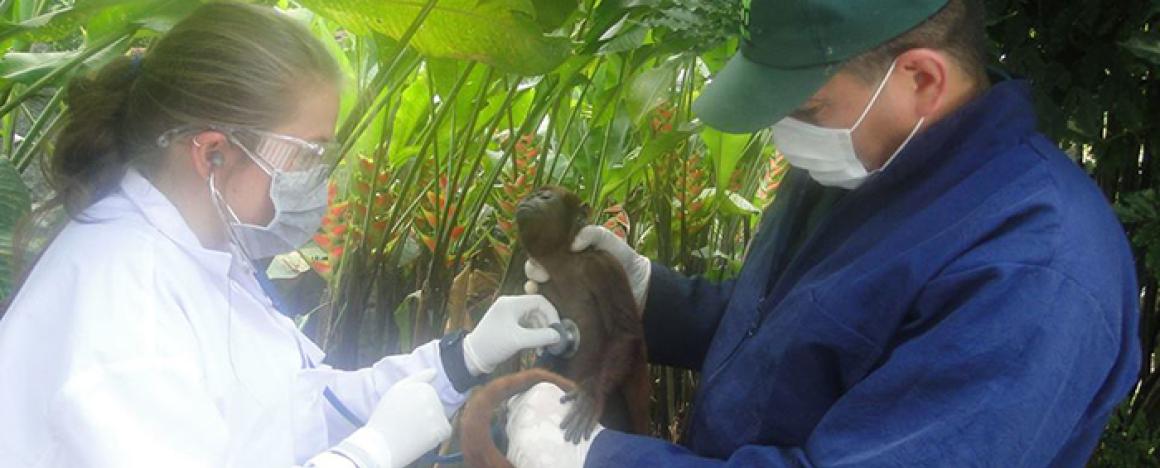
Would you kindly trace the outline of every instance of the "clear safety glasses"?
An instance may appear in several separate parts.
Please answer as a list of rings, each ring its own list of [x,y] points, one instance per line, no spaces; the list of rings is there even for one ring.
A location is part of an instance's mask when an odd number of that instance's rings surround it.
[[[191,132],[209,130],[224,133],[231,143],[239,147],[266,172],[271,175],[275,172],[316,172],[321,167],[332,167],[337,159],[342,146],[336,142],[312,142],[295,137],[256,129],[211,125],[209,126],[183,126],[165,132],[157,138],[157,142],[160,147],[167,147],[175,136]]]

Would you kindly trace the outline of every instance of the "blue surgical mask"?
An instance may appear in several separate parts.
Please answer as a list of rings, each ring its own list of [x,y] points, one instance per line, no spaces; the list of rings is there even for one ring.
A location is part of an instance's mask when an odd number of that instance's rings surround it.
[[[327,207],[327,180],[340,146],[336,143],[314,143],[294,137],[256,129],[248,129],[217,125],[203,126],[184,126],[167,131],[157,138],[158,147],[167,147],[177,135],[205,128],[223,133],[232,145],[240,149],[271,178],[269,197],[274,206],[274,217],[267,225],[261,226],[242,222],[226,201],[218,189],[213,170],[207,180],[211,201],[227,228],[230,243],[251,261],[293,251],[306,243],[318,230]]]
[[[212,172],[208,180],[212,201],[230,230],[231,240],[251,260],[266,258],[292,251],[306,243],[318,230],[327,207],[327,191],[325,175],[318,172],[330,170],[324,165],[309,170],[289,172],[272,171],[269,195],[275,210],[273,219],[265,226],[243,223],[228,205],[217,188]]]
[[[888,79],[894,70],[896,62],[892,62],[886,74],[878,85],[869,102],[851,128],[827,128],[814,125],[787,116],[772,127],[774,140],[777,148],[791,165],[808,171],[812,178],[822,185],[853,189],[858,187],[872,174],[884,170],[902,150],[919,130],[925,118],[920,118],[908,136],[880,168],[872,172],[867,170],[855,151],[852,135],[864,120],[882,92]]]

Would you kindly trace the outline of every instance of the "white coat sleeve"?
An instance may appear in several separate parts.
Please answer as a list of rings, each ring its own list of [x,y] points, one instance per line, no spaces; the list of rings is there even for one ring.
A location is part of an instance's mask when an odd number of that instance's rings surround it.
[[[458,392],[449,380],[441,360],[438,340],[434,340],[418,347],[408,354],[391,355],[384,357],[370,367],[352,371],[343,371],[324,366],[305,371],[312,378],[327,384],[337,399],[361,421],[366,421],[382,394],[395,383],[416,372],[426,369],[436,369],[437,375],[432,383],[440,397],[447,415],[453,414],[465,401],[467,394]],[[346,420],[330,402],[324,402],[331,444],[345,437],[356,428]]]
[[[210,467],[225,466],[229,435],[224,421],[187,359],[144,357],[140,359],[118,362],[79,373],[68,380],[52,401],[51,426],[61,443],[55,456],[59,466],[114,467],[152,467],[160,465],[175,467]]]

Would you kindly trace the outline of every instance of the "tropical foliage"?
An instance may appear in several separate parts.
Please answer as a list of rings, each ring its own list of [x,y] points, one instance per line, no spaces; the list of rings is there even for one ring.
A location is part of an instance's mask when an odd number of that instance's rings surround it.
[[[687,273],[726,277],[735,273],[764,206],[771,202],[785,167],[765,133],[732,136],[698,125],[690,113],[691,100],[737,48],[739,2],[715,0],[268,0],[308,25],[339,59],[347,80],[338,132],[346,154],[331,180],[330,209],[313,243],[268,265],[270,273],[283,287],[305,330],[324,346],[333,365],[353,368],[475,322],[496,293],[520,292],[523,254],[513,238],[513,204],[540,184],[560,184],[575,190],[593,209],[593,222],[608,226],[649,257]],[[1160,139],[1153,117],[1160,114],[1155,75],[1160,58],[1156,1],[988,0],[993,50],[1007,68],[1034,79],[1045,130],[1079,159],[1121,209],[1139,251],[1143,306],[1142,339],[1147,356],[1138,391],[1113,421],[1095,463],[1115,466],[1115,460],[1155,459],[1160,421],[1160,376],[1155,363],[1160,327],[1157,295],[1160,249],[1160,201],[1152,190],[1159,175],[1153,156]],[[61,113],[61,84],[72,75],[89,71],[134,47],[144,47],[199,2],[183,0],[0,0],[0,265],[0,297],[6,296],[11,283],[14,224],[47,194],[36,168],[51,146]],[[654,434],[677,438],[696,378],[693,373],[657,367],[654,375]],[[29,239],[31,251],[43,243],[43,236]]]

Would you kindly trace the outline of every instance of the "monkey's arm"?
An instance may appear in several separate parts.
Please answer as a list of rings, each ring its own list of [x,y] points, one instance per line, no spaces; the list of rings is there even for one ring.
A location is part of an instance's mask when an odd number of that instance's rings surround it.
[[[611,328],[623,330],[640,330],[648,349],[647,358],[649,362],[699,371],[719,323],[732,296],[735,281],[714,282],[698,277],[687,278],[655,262],[652,267],[650,284],[642,317],[635,308],[635,299],[625,302],[619,298],[622,288],[627,297],[632,298],[627,276],[617,261],[602,251],[590,250],[581,253],[584,257],[593,259],[585,262],[584,272],[578,276],[584,287],[601,295],[608,294],[618,296],[610,301],[614,304],[627,303],[629,308],[616,308]],[[614,281],[609,278],[620,278]]]
[[[597,350],[590,349],[588,354],[579,358],[593,360],[583,367],[587,370],[581,375],[577,375],[578,391],[568,393],[566,398],[577,402],[561,424],[566,429],[565,439],[577,442],[589,433],[605,410],[605,400],[612,393],[618,391],[628,383],[629,374],[642,368],[645,361],[643,350],[643,331],[627,278],[616,260],[604,252],[590,251],[576,256],[576,263],[581,273],[578,278],[580,292],[585,295],[584,303],[592,326],[599,327],[603,346]]]

